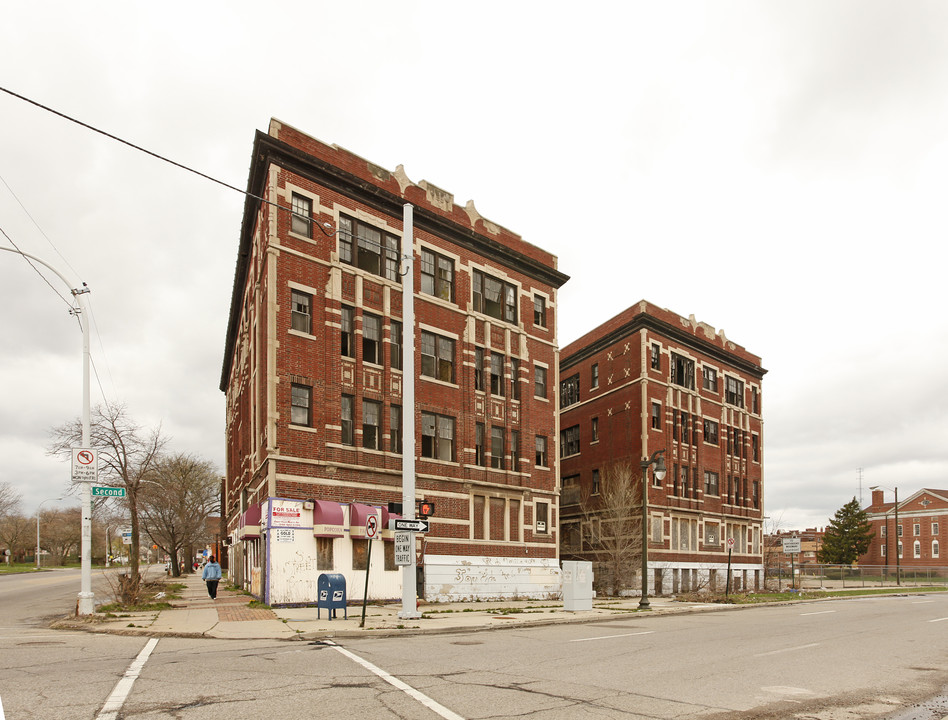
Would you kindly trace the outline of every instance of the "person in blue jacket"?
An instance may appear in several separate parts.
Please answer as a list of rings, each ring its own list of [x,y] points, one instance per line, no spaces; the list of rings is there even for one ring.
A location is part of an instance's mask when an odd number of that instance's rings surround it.
[[[208,593],[211,598],[216,600],[218,585],[222,577],[222,573],[220,565],[216,561],[215,556],[211,555],[204,567],[202,575],[202,579],[206,582]]]

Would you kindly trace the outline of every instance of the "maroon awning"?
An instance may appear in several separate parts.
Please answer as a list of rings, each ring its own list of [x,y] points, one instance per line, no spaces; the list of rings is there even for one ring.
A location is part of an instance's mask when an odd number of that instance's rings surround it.
[[[358,503],[351,503],[349,507],[349,530],[351,538],[366,538],[366,525],[370,516],[375,516],[377,531],[376,537],[381,537],[382,530],[381,513],[381,508]]]
[[[342,506],[338,503],[324,500],[314,500],[313,519],[313,536],[318,537],[344,537],[344,515]]]
[[[238,539],[245,538],[260,538],[260,527],[262,512],[262,505],[250,505],[247,509],[240,517],[238,528]]]

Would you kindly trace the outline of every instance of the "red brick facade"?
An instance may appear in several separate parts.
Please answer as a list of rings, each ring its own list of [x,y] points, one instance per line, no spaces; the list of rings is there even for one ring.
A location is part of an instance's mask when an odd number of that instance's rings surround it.
[[[896,537],[902,546],[898,564],[903,572],[914,568],[947,567],[948,560],[940,553],[948,534],[948,490],[923,489],[898,502],[898,519],[896,524],[895,502],[884,502],[884,490],[874,489],[872,493],[872,504],[866,509],[875,534],[868,552],[859,558],[859,565],[887,566],[894,569],[896,562]]]
[[[414,206],[415,414],[417,495],[436,504],[431,530],[418,549],[425,555],[557,560],[557,464],[536,465],[536,437],[545,438],[552,458],[556,434],[557,290],[568,278],[557,270],[555,257],[480,216],[472,204],[456,206],[451,195],[426,182],[411,182],[400,167],[392,173],[333,145],[329,146],[274,120],[268,134],[256,133],[248,190],[254,196],[245,205],[221,386],[227,398],[227,471],[224,506],[229,533],[237,543],[242,512],[271,498],[312,499],[382,506],[401,499],[401,436],[397,426],[403,378],[398,340],[402,313],[401,265],[403,205]],[[537,397],[537,375],[546,382],[545,397]],[[537,524],[537,512],[550,518],[545,528]],[[535,317],[535,298],[546,314]]]
[[[640,461],[664,448],[667,476],[657,484],[650,474],[648,486],[650,592],[676,592],[710,586],[724,589],[729,539],[733,538],[732,565],[737,587],[758,587],[762,581],[763,454],[761,381],[765,372],[758,358],[707,325],[641,301],[563,349],[560,361],[561,480],[562,559],[601,560],[590,541],[589,523],[596,524],[597,486],[618,460],[632,463],[634,482],[641,482]]]

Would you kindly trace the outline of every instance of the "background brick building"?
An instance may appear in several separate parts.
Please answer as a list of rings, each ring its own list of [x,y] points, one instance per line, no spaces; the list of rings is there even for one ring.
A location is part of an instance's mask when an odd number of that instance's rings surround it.
[[[946,537],[946,525],[948,521],[948,490],[923,489],[898,502],[898,522],[896,526],[895,502],[885,502],[883,489],[874,489],[870,506],[866,510],[875,535],[867,553],[859,558],[859,565],[888,566],[895,569],[896,540],[900,545],[899,560],[900,569],[904,572],[915,568],[946,567],[948,563],[939,551]]]
[[[668,473],[661,484],[649,476],[648,489],[649,518],[648,545],[649,588],[656,593],[685,591],[710,586],[724,590],[729,538],[735,540],[732,555],[732,588],[760,587],[762,580],[763,459],[761,382],[765,372],[758,358],[707,325],[641,301],[563,349],[560,358],[561,514],[563,559],[602,560],[594,539],[601,522],[600,490],[605,474],[621,460],[632,464],[632,482],[641,483],[640,461],[663,448]]]
[[[267,133],[256,134],[243,218],[221,383],[226,396],[227,472],[223,500],[235,580],[272,603],[313,602],[320,572],[343,573],[352,588],[363,581],[368,542],[374,543],[369,596],[398,597],[401,584],[389,533],[372,542],[365,538],[365,519],[372,514],[387,528],[387,502],[401,500],[401,423],[415,423],[417,493],[437,506],[430,534],[416,537],[424,596],[434,599],[546,595],[559,591],[557,529],[556,397],[558,353],[556,334],[557,290],[568,278],[557,270],[555,257],[480,216],[471,201],[462,209],[449,193],[426,182],[412,183],[400,165],[393,173],[273,120]],[[402,407],[402,337],[414,331],[416,412]],[[414,255],[415,328],[402,327],[402,252]],[[402,245],[403,204],[414,205],[414,247]]]

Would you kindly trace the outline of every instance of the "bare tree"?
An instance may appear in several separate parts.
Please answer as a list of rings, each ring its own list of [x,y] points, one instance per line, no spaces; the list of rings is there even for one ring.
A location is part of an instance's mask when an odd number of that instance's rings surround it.
[[[127,582],[129,591],[135,591],[140,580],[139,560],[140,548],[138,509],[138,499],[143,481],[152,469],[166,441],[161,435],[160,426],[146,432],[130,418],[124,405],[107,404],[95,407],[91,414],[90,443],[98,451],[100,477],[104,483],[126,488],[131,527],[130,570]],[[71,448],[81,446],[81,423],[78,419],[51,430],[52,441],[48,451],[51,455],[71,457]]]
[[[154,542],[171,557],[172,575],[180,576],[180,552],[203,541],[207,530],[207,517],[219,511],[219,474],[210,462],[188,454],[179,454],[158,459],[145,481],[139,497],[144,529]]]
[[[598,494],[584,493],[581,503],[585,540],[590,549],[583,554],[594,559],[601,571],[605,570],[609,577],[607,584],[615,596],[631,585],[637,563],[641,560],[642,541],[641,528],[641,473],[636,465],[628,461],[618,461],[603,470]]]
[[[81,535],[80,529],[81,523],[80,508],[51,509],[44,512],[41,519],[41,538],[43,544],[50,554],[52,564],[62,565],[68,557],[79,554]]]
[[[11,513],[0,518],[0,549],[10,549],[12,562],[23,562],[35,540],[35,520],[18,513]]]
[[[0,482],[0,520],[9,515],[18,514],[21,510],[21,505],[22,497],[9,482]]]

